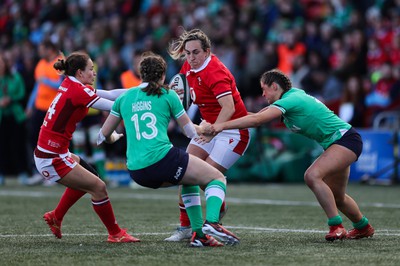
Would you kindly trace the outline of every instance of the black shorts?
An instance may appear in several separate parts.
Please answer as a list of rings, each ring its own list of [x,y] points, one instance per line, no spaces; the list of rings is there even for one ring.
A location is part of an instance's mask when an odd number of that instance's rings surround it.
[[[355,153],[357,157],[357,161],[361,154],[363,146],[363,143],[360,135],[354,128],[350,128],[341,138],[333,143],[334,144],[340,145],[345,147],[349,149]]]
[[[142,186],[156,189],[160,187],[163,183],[170,183],[176,185],[180,182],[184,175],[186,171],[188,164],[189,158],[189,154],[185,151],[176,147],[172,147],[165,157],[159,161],[145,168],[137,170],[129,170],[130,176],[136,183]]]

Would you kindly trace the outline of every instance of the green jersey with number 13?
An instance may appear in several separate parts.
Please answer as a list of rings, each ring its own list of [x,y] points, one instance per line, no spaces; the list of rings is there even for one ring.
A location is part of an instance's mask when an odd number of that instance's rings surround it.
[[[168,152],[172,146],[167,133],[168,125],[172,116],[176,119],[183,115],[185,112],[181,102],[175,91],[171,90],[162,89],[163,94],[159,96],[157,95],[147,95],[142,90],[147,84],[143,83],[137,87],[132,88],[117,98],[111,110],[111,114],[123,119],[126,131],[127,145],[127,168],[130,170],[138,170],[153,164],[162,159]]]

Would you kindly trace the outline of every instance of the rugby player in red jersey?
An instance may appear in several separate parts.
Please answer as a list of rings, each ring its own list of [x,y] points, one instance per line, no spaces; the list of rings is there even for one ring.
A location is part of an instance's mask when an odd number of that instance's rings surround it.
[[[58,60],[54,65],[55,69],[64,73],[65,78],[59,88],[57,93],[48,110],[40,130],[37,146],[34,152],[34,156],[36,167],[41,175],[47,180],[59,183],[67,187],[56,208],[49,212],[45,213],[43,217],[49,226],[53,234],[58,238],[62,238],[61,227],[62,221],[69,208],[73,206],[81,197],[87,193],[91,194],[91,199],[94,210],[106,227],[109,234],[107,242],[136,242],[140,240],[130,235],[117,224],[107,192],[105,183],[100,179],[96,171],[87,163],[79,157],[70,152],[68,148],[77,124],[86,116],[90,107],[101,110],[110,110],[113,103],[112,99],[100,98],[95,89],[90,86],[94,83],[96,74],[93,62],[85,52],[74,52],[64,60]],[[117,139],[122,136],[114,131],[112,138]],[[125,90],[115,90],[115,94]]]
[[[168,51],[172,58],[176,60],[181,59],[186,59],[179,73],[185,74],[189,84],[192,102],[198,106],[202,119],[212,123],[224,122],[233,119],[239,118],[247,115],[247,111],[243,101],[237,88],[235,79],[229,70],[215,55],[211,53],[211,41],[205,33],[198,29],[194,29],[189,31],[184,31],[179,38],[171,42]],[[200,143],[194,139],[191,140],[187,148],[187,152],[202,159],[224,173],[245,153],[250,141],[249,129],[244,129],[238,130],[234,129],[221,132],[208,143]],[[180,225],[171,237],[164,239],[167,241],[179,241],[190,238],[191,234],[190,222],[179,194],[180,221]],[[226,210],[226,206],[224,202],[221,209],[221,219]]]

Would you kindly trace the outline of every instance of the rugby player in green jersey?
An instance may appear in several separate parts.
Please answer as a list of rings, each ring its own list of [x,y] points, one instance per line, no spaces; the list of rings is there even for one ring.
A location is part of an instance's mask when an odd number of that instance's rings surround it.
[[[137,184],[154,189],[176,185],[183,185],[184,202],[192,227],[193,234],[191,240],[190,245],[194,247],[233,245],[239,243],[238,238],[219,224],[219,212],[225,197],[226,183],[224,175],[211,165],[179,148],[173,146],[168,137],[167,130],[171,118],[175,119],[181,128],[183,133],[190,139],[202,134],[202,127],[194,125],[186,113],[176,92],[164,84],[167,65],[162,57],[153,53],[144,53],[139,67],[142,83],[137,87],[128,90],[117,98],[108,117],[99,133],[98,144],[104,141],[113,144],[121,135],[113,132],[123,119],[125,125],[127,141],[127,167],[131,177]],[[199,186],[205,187],[206,203],[206,221],[203,222]]]
[[[270,105],[257,113],[233,120],[206,126],[202,125],[204,132],[215,134],[224,130],[257,127],[274,119],[281,118],[287,128],[316,141],[323,147],[324,151],[306,171],[304,175],[305,182],[315,195],[320,205],[328,216],[329,233],[325,236],[326,240],[331,241],[338,239],[356,239],[368,237],[373,237],[374,229],[369,223],[368,219],[362,215],[357,204],[346,192],[350,171],[350,165],[358,159],[362,151],[362,140],[358,132],[349,124],[342,120],[317,99],[307,94],[301,89],[293,88],[290,79],[279,70],[275,69],[270,71],[263,73],[260,79],[260,83],[262,90],[262,95]],[[354,229],[347,232],[343,226],[339,210],[353,223]],[[208,141],[203,134],[203,141]]]

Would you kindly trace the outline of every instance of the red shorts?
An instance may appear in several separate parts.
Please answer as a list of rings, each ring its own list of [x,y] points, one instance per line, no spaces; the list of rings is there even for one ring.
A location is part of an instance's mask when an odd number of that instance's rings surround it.
[[[71,157],[71,153],[69,152],[65,154],[56,154],[48,153],[41,151],[36,148],[34,152],[34,158],[36,167],[39,172],[45,179],[50,181],[55,182],[59,180],[70,172],[78,163]]]

